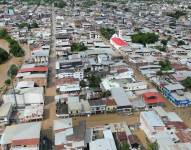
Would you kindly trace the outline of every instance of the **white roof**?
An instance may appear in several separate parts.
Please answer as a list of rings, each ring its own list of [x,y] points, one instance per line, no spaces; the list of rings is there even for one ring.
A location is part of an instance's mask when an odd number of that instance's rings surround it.
[[[34,86],[34,81],[21,81],[17,83],[16,89],[29,88],[35,87]]]
[[[153,126],[151,127],[155,127],[166,126],[164,124],[157,114],[153,111],[143,111],[145,112],[141,112],[141,116],[144,117],[144,118],[148,125]]]
[[[41,122],[32,122],[30,123],[26,123],[14,125],[8,126],[6,127],[2,135],[0,143],[3,144],[8,144],[12,142],[12,140],[16,140],[31,139],[40,139]]]
[[[9,103],[4,103],[0,108],[0,117],[6,117],[8,114],[12,106],[12,103],[7,102]]]
[[[61,92],[66,92],[70,91],[68,92],[73,91],[79,91],[80,89],[79,83],[75,84],[63,84],[59,86],[56,87],[59,88]]]
[[[162,117],[167,116],[167,113],[162,107],[158,106],[159,107],[155,107],[153,108],[156,113],[160,116]]]
[[[67,144],[68,141],[67,141],[66,137],[73,134],[74,132],[73,133],[73,128],[69,128],[65,130],[60,132],[55,133],[55,145]]]
[[[69,96],[68,99],[68,110],[69,112],[73,110],[76,110],[81,111],[82,107],[82,105],[79,100],[79,97],[77,96]]]
[[[43,95],[44,91],[43,87],[34,87],[30,88],[20,89],[20,93],[38,93]]]
[[[54,120],[54,126],[53,127],[54,131],[57,130],[69,128],[72,128],[72,124],[73,126],[72,122],[72,118],[66,118],[64,119],[60,119]]]
[[[90,150],[116,150],[118,149],[113,149],[113,148],[111,144],[109,139],[98,139],[96,140],[91,142],[90,145]]]
[[[120,87],[118,88],[112,88],[111,91],[112,96],[115,100],[117,104],[117,106],[127,106],[132,105],[128,98],[128,95],[126,94],[124,89]]]
[[[110,145],[112,148],[112,150],[117,150],[116,145],[114,141],[114,140],[111,130],[104,130],[103,133],[104,134],[104,138],[110,140]]]
[[[178,121],[183,122],[181,118],[174,112],[169,112],[167,113],[169,121]]]

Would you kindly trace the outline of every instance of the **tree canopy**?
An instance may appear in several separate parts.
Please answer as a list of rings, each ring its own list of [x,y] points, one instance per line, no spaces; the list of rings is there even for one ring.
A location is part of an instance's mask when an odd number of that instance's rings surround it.
[[[184,11],[176,10],[176,11],[172,13],[168,13],[167,16],[174,17],[172,18],[178,19],[182,16],[185,16],[186,14],[186,12]]]
[[[36,28],[38,28],[39,27],[36,21],[31,22],[33,23],[29,23],[23,22],[17,26],[20,28],[20,29],[26,27],[29,29]]]
[[[8,60],[9,56],[8,52],[1,48],[0,49],[0,64],[7,60]]]
[[[190,89],[191,87],[191,77],[187,77],[186,79],[182,81],[183,86],[185,86],[185,87]]]
[[[7,73],[7,75],[11,78],[15,77],[16,76],[18,71],[18,67],[16,65],[12,64],[9,69]]]
[[[83,2],[82,5],[84,7],[88,7],[88,8],[94,5],[96,5],[96,0],[87,0]]]
[[[10,79],[6,79],[8,80],[5,80],[4,84],[5,82],[5,85],[9,86],[11,84],[11,80]]]
[[[159,64],[161,67],[161,71],[168,71],[172,69],[171,64],[169,60],[163,60],[165,61],[160,61]]]
[[[145,46],[147,45],[145,44],[150,44],[154,43],[158,41],[158,37],[160,37],[154,33],[144,33],[140,32],[131,36],[133,44],[134,43],[140,43],[144,45]]]
[[[82,42],[78,43],[72,43],[71,47],[71,51],[74,52],[79,52],[87,50],[87,47],[83,44],[85,43]]]
[[[153,142],[155,143],[148,144],[148,150],[159,150],[159,146],[157,142]]]
[[[24,51],[20,46],[18,42],[10,37],[10,36],[6,30],[7,29],[0,29],[0,39],[2,39],[6,40],[9,44],[9,48],[10,48],[9,52],[12,54],[14,54],[12,55],[16,57],[20,57],[24,56]]]
[[[181,40],[177,42],[177,46],[185,45],[186,43],[182,40]]]
[[[120,148],[118,149],[123,150],[130,150],[130,147],[127,142],[123,142],[120,146]]]
[[[89,87],[93,88],[97,88],[100,87],[101,80],[100,76],[96,76],[93,74],[91,74],[88,78],[89,83]]]
[[[10,53],[11,53],[16,57],[20,57],[24,56],[24,51],[23,50],[18,43],[19,42],[14,41],[16,42],[14,42],[11,44],[10,45]]]
[[[0,29],[0,38],[3,39],[8,35],[6,34],[8,34],[6,29]]]
[[[162,39],[161,42],[162,45],[163,43],[163,46],[167,46],[168,42],[168,40],[164,39]]]
[[[101,35],[105,38],[109,40],[112,36],[114,33],[115,35],[115,29],[111,28],[109,28],[101,27],[100,30]]]
[[[55,3],[54,1],[54,6],[59,8],[63,8],[68,5],[67,4],[67,3],[63,1],[56,1]]]
[[[83,87],[86,87],[86,82],[83,80],[80,81],[80,85],[83,89]]]

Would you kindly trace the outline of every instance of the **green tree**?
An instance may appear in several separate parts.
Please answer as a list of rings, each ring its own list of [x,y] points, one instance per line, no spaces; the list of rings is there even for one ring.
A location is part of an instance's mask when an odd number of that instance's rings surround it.
[[[83,2],[82,5],[83,7],[87,7],[88,8],[94,5],[96,5],[96,0],[87,0]]]
[[[80,86],[82,87],[86,87],[86,82],[83,80],[80,81]]]
[[[11,79],[15,77],[16,76],[18,71],[18,67],[16,65],[12,64],[9,69],[7,73],[7,74]]]
[[[130,150],[130,148],[127,142],[123,142],[120,146],[120,148],[118,149],[123,150]]]
[[[148,150],[159,150],[159,146],[157,142],[152,143],[148,144]]]
[[[160,76],[164,75],[163,74],[161,70],[159,71],[158,72],[157,70],[156,75]]]
[[[54,4],[54,6],[59,8],[63,8],[68,5],[67,4],[67,3],[63,1],[56,1]]]
[[[6,86],[10,86],[11,82],[11,79],[6,79],[8,80],[4,80],[6,81],[4,82]]]
[[[7,34],[8,34],[6,29],[0,29],[0,39],[5,39],[3,38],[7,36]]]
[[[177,46],[185,45],[186,44],[183,40],[179,40],[181,41],[178,41]]]
[[[166,52],[166,46],[156,46],[155,48],[162,52]]]
[[[3,50],[5,49],[0,48],[0,64],[7,60],[8,60],[9,56],[10,55],[6,52],[8,51]]]
[[[154,33],[143,33],[139,32],[139,33],[132,35],[131,38],[133,43],[139,43],[144,45],[145,46],[147,45],[145,44],[150,44],[154,43],[158,41],[158,35],[157,35]]]
[[[191,77],[188,77],[182,81],[182,85],[185,86],[185,87],[190,89],[191,87]]]
[[[115,29],[111,28],[107,28],[101,27],[100,30],[101,35],[105,38],[109,40],[112,36],[114,33],[115,35]]]
[[[89,87],[93,88],[97,88],[100,87],[101,80],[100,76],[97,76],[93,74],[91,74],[88,78],[89,83]]]
[[[19,23],[19,28],[21,29],[25,27],[28,27],[28,23],[24,22],[23,21],[20,25]]]
[[[174,17],[172,18],[178,19],[182,16],[186,16],[184,15],[188,14],[184,11],[176,10],[176,12],[172,13],[168,13],[167,16]]]
[[[111,92],[108,90],[103,92],[102,91],[102,96],[103,98],[111,96]]]
[[[6,29],[0,29],[0,38],[6,40],[9,44],[9,48],[10,48],[9,52],[12,54],[14,55],[12,56],[19,57],[20,57],[24,56],[24,51],[23,50],[18,43],[18,42],[11,38],[7,32]]]
[[[87,50],[87,47],[83,44],[85,43],[82,42],[78,43],[72,43],[71,47],[71,51],[74,52],[79,52]]]
[[[162,41],[161,39],[161,43],[164,45],[162,46],[167,46],[168,40],[163,39]]]
[[[14,41],[16,42],[14,42],[11,44],[10,45],[10,53],[14,55],[13,56],[17,57],[21,57],[24,56],[24,51],[20,46],[18,43],[19,42]]]
[[[159,64],[161,67],[161,71],[168,71],[172,69],[171,64],[169,60],[164,60],[166,61],[160,61]]]

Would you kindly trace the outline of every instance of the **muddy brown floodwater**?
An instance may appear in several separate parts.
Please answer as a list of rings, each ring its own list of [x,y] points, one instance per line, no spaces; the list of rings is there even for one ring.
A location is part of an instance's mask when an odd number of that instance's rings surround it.
[[[7,76],[7,72],[9,68],[12,64],[21,65],[23,63],[24,59],[23,57],[19,58],[11,57],[9,60],[0,65],[0,87],[1,87],[4,85],[4,81],[8,78]],[[5,40],[1,39],[0,40],[0,47],[7,51],[8,53],[9,51],[9,42],[8,44]],[[22,45],[23,49],[24,49],[27,57],[29,57],[30,51],[27,45],[23,45],[25,46]]]

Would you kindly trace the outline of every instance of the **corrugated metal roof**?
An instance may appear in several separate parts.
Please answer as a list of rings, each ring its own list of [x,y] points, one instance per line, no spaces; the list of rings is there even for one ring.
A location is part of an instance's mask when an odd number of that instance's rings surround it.
[[[48,67],[46,66],[36,66],[38,67],[28,68],[24,68],[19,70],[19,73],[24,72],[44,72],[48,71]]]
[[[112,88],[111,91],[112,97],[115,99],[117,106],[132,106],[132,103],[129,101],[128,96],[125,92],[126,91],[122,88],[120,87],[118,88]]]

